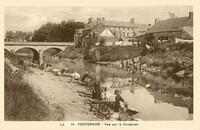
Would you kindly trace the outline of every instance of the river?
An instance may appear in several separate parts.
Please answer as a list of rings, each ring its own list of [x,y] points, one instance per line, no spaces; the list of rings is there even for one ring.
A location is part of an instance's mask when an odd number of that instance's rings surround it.
[[[109,91],[113,93],[115,89],[120,89],[122,92],[122,96],[131,108],[138,110],[140,112],[135,116],[143,120],[192,120],[193,118],[193,114],[189,114],[189,109],[186,104],[184,100],[179,97],[172,96],[171,94],[162,93],[155,91],[153,91],[144,87],[137,85],[132,85],[131,78],[132,80],[132,78],[131,74],[121,69],[94,64],[78,61],[62,61],[58,62],[52,63],[53,67],[61,68],[65,68],[67,65],[73,72],[78,72],[81,76],[87,71],[90,73],[95,74],[100,81],[102,87],[104,86],[109,87]],[[114,96],[113,99],[114,101]]]

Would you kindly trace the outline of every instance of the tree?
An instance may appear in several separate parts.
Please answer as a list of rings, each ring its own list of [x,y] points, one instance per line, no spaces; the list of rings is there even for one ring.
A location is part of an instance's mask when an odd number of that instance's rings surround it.
[[[33,32],[29,32],[17,31],[15,32],[11,31],[7,31],[5,35],[5,40],[10,41],[14,39],[12,38],[21,38],[24,42],[24,40],[29,41],[33,41],[31,40],[33,36]]]
[[[34,35],[33,40],[36,41],[40,41],[45,42],[43,41],[52,42],[73,42],[74,38],[74,34],[76,29],[84,28],[85,24],[81,22],[75,22],[75,20],[68,20],[67,22],[65,21],[60,22],[62,23],[55,24],[57,23],[52,23],[48,22],[48,23],[44,25],[34,32]]]
[[[99,44],[100,42],[99,46],[104,46],[106,42],[105,38],[102,37],[101,39],[100,37]]]
[[[151,43],[152,42],[154,38],[152,34],[146,34],[144,38],[145,39],[147,43]]]
[[[6,31],[5,37],[6,41],[10,41],[13,36],[14,38],[15,34],[14,32],[10,30],[11,31]]]

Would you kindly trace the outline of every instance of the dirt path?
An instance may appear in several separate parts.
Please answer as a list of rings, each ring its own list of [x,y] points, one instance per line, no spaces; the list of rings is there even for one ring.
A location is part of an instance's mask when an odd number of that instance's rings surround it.
[[[36,69],[30,68],[31,73],[29,72],[25,73],[24,78],[25,81],[30,84],[33,88],[33,89],[39,97],[41,99],[45,102],[50,109],[52,114],[50,114],[50,116],[48,120],[55,120],[55,113],[57,113],[56,115],[58,116],[58,120],[73,121],[84,121],[101,120],[95,116],[93,113],[89,111],[89,105],[84,103],[85,98],[84,97],[80,97],[78,93],[77,94],[77,90],[85,90],[85,88],[74,83],[70,83],[66,82],[68,78],[66,77],[60,78],[62,77],[55,76],[51,73],[50,72],[46,72]]]

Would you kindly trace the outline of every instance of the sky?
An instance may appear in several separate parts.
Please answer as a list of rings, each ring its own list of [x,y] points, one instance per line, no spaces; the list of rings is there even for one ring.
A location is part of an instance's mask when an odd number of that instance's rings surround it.
[[[161,20],[168,19],[169,17],[169,12],[176,13],[174,14],[178,17],[183,17],[188,16],[189,12],[192,12],[193,10],[192,6],[131,6],[127,7],[123,6],[99,7],[89,7],[83,6],[77,7],[79,6],[67,7],[55,7],[52,6],[48,7],[5,7],[4,10],[4,25],[5,23],[4,30],[5,33],[7,30],[18,31],[16,30],[25,31],[33,31],[37,29],[48,22],[59,23],[64,20],[66,21],[69,19],[75,19],[75,21],[85,22],[86,23],[87,22],[89,17],[93,17],[95,19],[104,17],[106,21],[107,20],[122,21],[130,21],[131,18],[135,18],[135,22],[138,23],[153,24],[155,20],[155,18],[160,18]]]

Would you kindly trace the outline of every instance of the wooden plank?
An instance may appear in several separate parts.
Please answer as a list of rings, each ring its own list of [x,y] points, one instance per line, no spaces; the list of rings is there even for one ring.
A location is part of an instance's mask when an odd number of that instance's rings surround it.
[[[90,93],[85,93],[87,92],[77,90],[78,93],[81,93],[87,95],[93,95]]]
[[[80,84],[78,85],[83,85],[87,86],[88,84],[84,82],[80,81],[76,81],[76,83]]]

